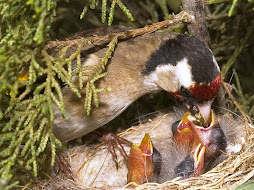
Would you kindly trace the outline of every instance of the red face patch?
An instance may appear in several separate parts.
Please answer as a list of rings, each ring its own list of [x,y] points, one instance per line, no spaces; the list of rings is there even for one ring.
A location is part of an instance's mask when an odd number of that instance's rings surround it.
[[[190,87],[190,91],[191,91],[194,98],[201,100],[211,100],[216,97],[220,88],[221,78],[220,73],[218,73],[217,77],[215,79],[211,84],[207,85],[208,84],[195,85]]]

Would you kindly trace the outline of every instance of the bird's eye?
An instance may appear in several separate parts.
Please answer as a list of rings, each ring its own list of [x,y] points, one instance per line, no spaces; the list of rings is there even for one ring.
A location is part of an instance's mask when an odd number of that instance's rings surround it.
[[[192,97],[192,93],[190,92],[191,91],[186,88],[182,86],[180,90],[181,95],[186,98],[188,98]]]

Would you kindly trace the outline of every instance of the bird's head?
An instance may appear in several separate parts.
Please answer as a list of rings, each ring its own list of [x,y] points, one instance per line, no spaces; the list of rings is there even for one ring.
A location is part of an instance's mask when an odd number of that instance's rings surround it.
[[[192,147],[189,145],[193,144],[194,138],[192,127],[190,121],[188,119],[189,112],[186,112],[184,116],[181,121],[177,121],[172,124],[172,131],[174,140],[176,143],[177,144],[184,147],[185,148]]]
[[[192,110],[196,110],[201,113],[206,122],[209,123],[212,100],[216,97],[219,90],[221,81],[220,70],[216,61],[210,49],[201,41],[196,38],[181,34],[178,34],[173,38],[166,41],[156,50],[151,55],[145,65],[145,67],[142,73],[145,75],[145,85],[150,86],[155,84],[161,88],[171,93],[172,95],[181,100]]]
[[[214,158],[220,155],[221,151],[225,151],[227,144],[225,135],[218,122],[215,118],[216,118],[214,113],[212,109],[211,114],[211,122],[209,126],[207,127],[203,127],[202,124],[202,120],[200,123],[200,118],[195,117],[191,115],[189,115],[187,120],[189,121],[191,125],[193,130],[194,138],[193,144],[194,146],[201,142],[206,148],[206,157],[210,158]]]
[[[177,165],[174,169],[174,176],[177,177],[181,177],[185,179],[186,178],[191,177],[198,176],[204,173],[205,173],[205,145],[204,147],[201,143],[197,145],[190,154],[189,156],[188,156]]]

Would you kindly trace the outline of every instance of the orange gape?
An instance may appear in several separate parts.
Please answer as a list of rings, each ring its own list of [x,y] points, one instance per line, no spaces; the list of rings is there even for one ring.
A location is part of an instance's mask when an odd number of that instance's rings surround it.
[[[145,136],[139,146],[134,144],[133,144],[131,148],[127,166],[128,168],[128,172],[127,179],[128,183],[130,182],[134,182],[138,184],[142,184],[147,182],[153,177],[154,167],[155,169],[152,158],[153,151],[153,147],[152,143],[148,134],[145,134]]]
[[[175,134],[173,134],[174,139],[176,142],[178,144],[185,147],[190,147],[190,149],[192,145],[194,140],[194,136],[191,124],[187,117],[188,117],[189,113],[190,112],[186,112],[180,123],[180,124]]]

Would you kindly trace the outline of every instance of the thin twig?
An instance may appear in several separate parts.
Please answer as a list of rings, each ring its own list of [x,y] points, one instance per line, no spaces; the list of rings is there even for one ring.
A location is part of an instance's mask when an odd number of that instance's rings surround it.
[[[173,19],[170,19],[156,23],[137,29],[132,29],[124,32],[114,33],[109,35],[101,36],[93,36],[89,38],[89,42],[90,41],[95,44],[100,43],[106,43],[110,41],[114,38],[117,37],[118,41],[120,39],[124,39],[133,38],[144,34],[151,33],[164,28],[184,22],[189,23],[193,22],[194,17],[190,14],[182,10],[179,14],[175,15]],[[78,39],[72,40],[56,41],[52,41],[46,45],[44,46],[44,50],[50,49],[54,47],[72,46],[77,44],[86,39],[87,38],[80,38]]]
[[[26,184],[21,190],[24,190],[28,188],[28,186],[32,183],[30,182]]]
[[[221,82],[223,87],[226,91],[229,96],[229,97],[234,104],[238,109],[242,115],[245,121],[245,124],[248,125],[253,125],[252,121],[251,120],[248,115],[244,112],[242,108],[235,99],[227,86],[227,83],[222,80],[222,82]]]

